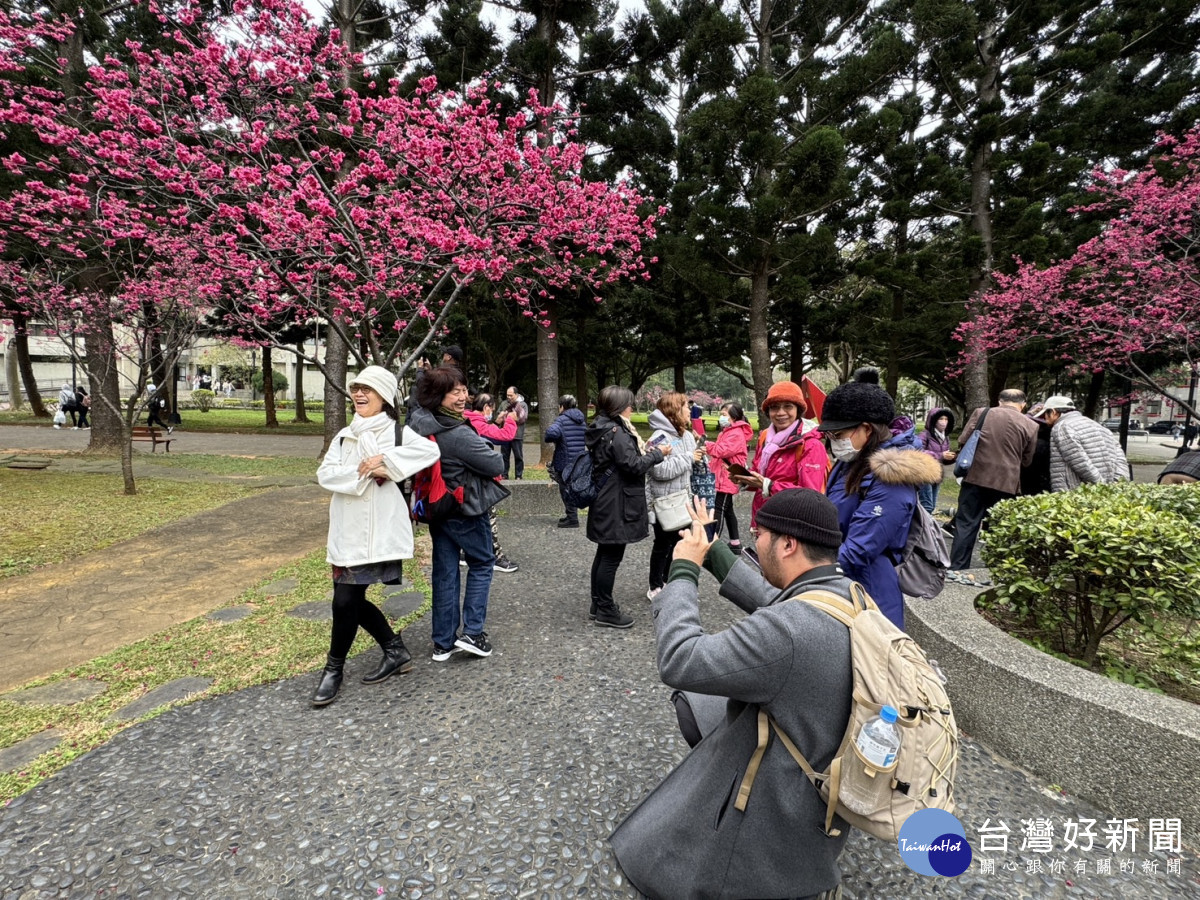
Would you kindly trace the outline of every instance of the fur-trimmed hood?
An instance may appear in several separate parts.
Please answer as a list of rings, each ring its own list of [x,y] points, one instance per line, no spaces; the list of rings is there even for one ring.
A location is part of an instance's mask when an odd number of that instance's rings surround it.
[[[881,448],[871,455],[869,465],[874,476],[885,484],[907,484],[916,486],[941,482],[943,474],[941,465],[927,454],[918,450],[891,448]]]

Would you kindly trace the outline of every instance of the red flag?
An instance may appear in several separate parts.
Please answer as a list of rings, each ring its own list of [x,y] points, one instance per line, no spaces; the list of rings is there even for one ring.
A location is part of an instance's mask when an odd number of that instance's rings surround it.
[[[820,421],[826,395],[809,377],[803,376],[801,384],[801,388],[807,403],[806,417]]]

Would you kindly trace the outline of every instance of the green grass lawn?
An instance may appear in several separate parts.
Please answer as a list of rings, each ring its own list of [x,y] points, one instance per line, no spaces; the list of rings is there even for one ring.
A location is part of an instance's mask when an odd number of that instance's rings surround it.
[[[48,729],[57,728],[65,734],[59,746],[20,771],[0,773],[0,803],[21,795],[78,757],[99,746],[135,722],[109,723],[110,715],[157,687],[184,676],[211,679],[212,686],[186,703],[309,672],[315,673],[329,647],[329,624],[288,616],[288,611],[301,603],[323,600],[331,584],[323,547],[299,562],[278,570],[261,584],[288,577],[298,579],[298,587],[285,595],[265,596],[258,588],[245,592],[233,605],[252,604],[252,615],[223,625],[203,615],[96,659],[24,685],[30,687],[72,679],[104,682],[106,691],[91,700],[66,706],[26,705],[0,699],[0,749]],[[406,565],[406,578],[429,597],[429,588],[415,564]],[[424,606],[392,625],[400,629],[423,616],[430,606],[427,598]],[[370,649],[375,643],[363,632],[354,645],[351,656]],[[164,705],[135,721],[146,721],[170,708]],[[381,586],[371,587],[367,596],[379,603]]]
[[[111,475],[78,473],[57,469],[27,470],[0,468],[0,495],[22,498],[20,503],[0,504],[0,577],[17,575],[137,536],[153,528],[215,508],[263,489],[231,479],[229,483],[189,481],[137,474],[141,463],[158,470],[175,468],[182,473],[197,472],[234,479],[256,476],[315,476],[318,460],[289,457],[244,457],[198,454],[162,455],[135,459],[138,494],[124,495],[122,482]],[[63,459],[88,459],[84,454],[64,454]]]
[[[309,423],[295,423],[293,409],[277,411],[278,428],[268,428],[265,424],[265,411],[250,409],[213,409],[206,413],[195,410],[182,410],[180,431],[256,434],[322,435],[324,426],[323,413],[319,405],[308,410]],[[18,412],[6,411],[0,412],[0,425],[48,425],[50,420],[36,417],[26,409]],[[145,424],[146,417],[143,413],[138,420],[138,424]]]

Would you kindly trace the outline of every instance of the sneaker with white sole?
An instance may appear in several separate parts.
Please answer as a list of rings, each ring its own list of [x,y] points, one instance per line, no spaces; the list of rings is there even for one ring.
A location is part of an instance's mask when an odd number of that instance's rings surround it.
[[[661,593],[662,589],[661,587],[652,587],[647,590],[646,596],[647,601],[653,601],[658,594]]]
[[[444,648],[435,644],[432,656],[433,662],[445,662],[454,654],[461,651],[457,646],[449,648]]]
[[[492,651],[492,647],[488,639],[486,632],[482,632],[478,635],[469,635],[465,634],[456,641],[455,646],[463,651],[467,652],[480,657],[487,657],[491,655]]]
[[[511,562],[506,556],[502,555],[496,558],[494,564],[494,570],[498,572],[507,573],[512,573],[518,571],[519,566],[515,563]]]

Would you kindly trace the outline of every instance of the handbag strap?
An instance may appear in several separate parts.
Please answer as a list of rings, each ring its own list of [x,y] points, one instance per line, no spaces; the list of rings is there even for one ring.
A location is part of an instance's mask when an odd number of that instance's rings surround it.
[[[974,433],[981,435],[989,408],[985,408],[983,412],[982,412],[974,430]]]

